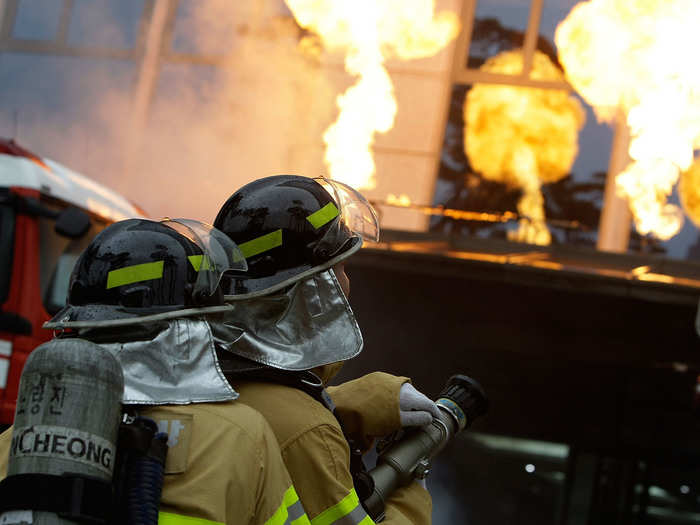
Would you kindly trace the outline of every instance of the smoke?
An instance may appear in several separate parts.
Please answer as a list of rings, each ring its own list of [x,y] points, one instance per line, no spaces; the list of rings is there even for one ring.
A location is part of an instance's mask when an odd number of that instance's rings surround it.
[[[127,61],[45,57],[37,55],[0,55],[1,78],[11,80],[13,94],[0,93],[6,103],[2,105],[3,134],[13,135],[14,108],[19,111],[17,140],[41,155],[50,157],[118,191],[145,209],[152,217],[183,216],[212,221],[218,209],[233,191],[251,180],[276,173],[298,173],[316,177],[322,171],[323,146],[321,136],[334,117],[335,94],[317,60],[300,52],[297,45],[303,33],[280,2],[211,0],[196,3],[180,2],[171,43],[175,52],[186,54],[198,49],[216,58],[217,64],[186,64],[171,60],[162,61],[143,132],[135,135],[129,124],[140,64]],[[91,25],[91,34],[109,33],[124,14],[114,6],[111,21],[101,12],[99,31]],[[124,158],[129,141],[134,142],[131,156]],[[19,70],[35,70],[35,75],[13,74]]]

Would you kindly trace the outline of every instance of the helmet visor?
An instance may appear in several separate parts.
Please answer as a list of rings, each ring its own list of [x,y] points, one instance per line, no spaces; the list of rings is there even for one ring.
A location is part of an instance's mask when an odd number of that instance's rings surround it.
[[[373,242],[378,242],[380,229],[378,218],[376,212],[372,206],[362,194],[350,186],[344,183],[322,177],[313,179],[318,183],[333,197],[339,209],[339,213],[343,222],[347,228],[364,239]]]
[[[247,271],[247,264],[245,258],[235,242],[230,239],[227,235],[210,225],[196,220],[180,218],[174,219],[163,219],[161,223],[173,229],[197,245],[202,252],[202,255],[194,255],[189,257],[190,262],[197,272],[197,279],[194,286],[194,293],[211,296],[216,290],[224,273],[228,271]]]

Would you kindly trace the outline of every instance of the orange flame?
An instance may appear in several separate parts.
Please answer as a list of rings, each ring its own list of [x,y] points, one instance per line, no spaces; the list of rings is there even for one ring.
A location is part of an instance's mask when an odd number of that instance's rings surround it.
[[[595,109],[599,119],[610,121],[620,109],[626,117],[631,135],[629,153],[633,161],[616,179],[618,192],[627,198],[634,216],[637,230],[643,234],[652,233],[662,239],[668,239],[679,231],[684,220],[680,208],[666,202],[682,171],[688,169],[693,160],[693,150],[700,145],[700,69],[687,54],[700,48],[700,31],[696,28],[700,16],[700,2],[693,0],[647,0],[640,2],[625,0],[592,0],[578,4],[556,30],[555,41],[569,81]]]
[[[434,0],[285,0],[300,25],[317,34],[326,50],[345,52],[345,68],[351,74],[359,77],[357,82],[336,99],[340,112],[337,120],[325,131],[324,140],[326,146],[325,161],[329,168],[331,177],[359,188],[373,188],[377,184],[374,180],[375,166],[371,151],[375,132],[384,133],[392,129],[397,108],[392,82],[384,65],[387,58],[394,57],[406,60],[430,56],[442,49],[457,33],[459,25],[456,15],[451,12],[434,13]]]
[[[544,199],[541,193],[541,184],[557,181],[567,176],[578,153],[578,132],[585,122],[585,114],[578,100],[562,90],[557,90],[477,84],[468,92],[465,107],[465,150],[474,169],[488,179],[504,183],[524,190],[518,205],[518,212],[527,218],[521,221],[519,230],[513,236],[513,240],[543,245],[551,243],[551,235],[545,223]],[[520,73],[523,65],[522,50],[507,51],[489,59],[480,69],[496,73]],[[563,74],[544,53],[535,52],[532,73],[533,78],[551,80],[563,80]]]
[[[695,161],[691,167],[681,175],[679,186],[679,193],[681,202],[686,213],[696,226],[700,227],[700,161]]]
[[[406,194],[402,194],[398,196],[391,194],[387,194],[386,203],[393,206],[406,207],[410,206],[412,203],[411,199]]]

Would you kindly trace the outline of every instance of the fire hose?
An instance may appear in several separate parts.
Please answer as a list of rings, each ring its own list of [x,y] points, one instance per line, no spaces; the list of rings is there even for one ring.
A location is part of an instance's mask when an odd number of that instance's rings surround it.
[[[435,402],[440,410],[440,416],[433,419],[430,424],[405,434],[400,439],[392,441],[378,451],[377,465],[367,473],[371,477],[373,489],[370,495],[362,501],[365,510],[376,522],[383,519],[386,499],[398,488],[407,485],[415,479],[424,479],[430,471],[431,460],[458,434],[470,425],[472,421],[486,413],[488,409],[488,400],[482,387],[477,381],[465,375],[456,375],[451,377]]]

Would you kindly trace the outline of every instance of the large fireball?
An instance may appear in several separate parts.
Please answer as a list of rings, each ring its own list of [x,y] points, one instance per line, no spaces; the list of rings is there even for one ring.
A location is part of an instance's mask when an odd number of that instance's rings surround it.
[[[634,216],[637,230],[642,234],[651,233],[662,239],[668,239],[680,230],[684,218],[679,208],[666,202],[682,170],[687,170],[693,161],[693,150],[700,145],[700,72],[695,55],[700,47],[700,0],[593,0],[578,4],[556,30],[555,41],[568,80],[595,109],[601,120],[610,120],[619,113],[625,117],[631,133],[629,153],[633,161],[616,179],[618,192],[627,198]]]
[[[486,178],[522,189],[523,194],[518,204],[518,212],[529,219],[522,221],[516,240],[539,244],[549,244],[551,237],[545,223],[544,202],[540,189],[542,184],[558,181],[568,175],[578,153],[578,134],[585,122],[585,114],[579,101],[564,90],[558,90],[479,84],[468,91],[465,107],[465,151],[474,170]],[[523,56],[520,50],[504,52],[488,60],[480,69],[488,72],[517,74],[522,70]],[[539,79],[561,81],[564,75],[545,54],[538,51],[534,54],[532,76]]]

